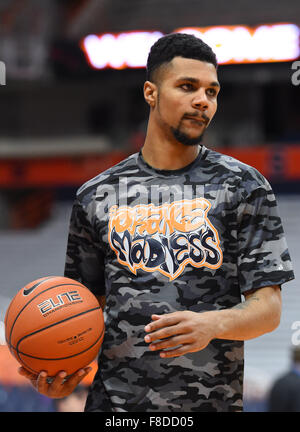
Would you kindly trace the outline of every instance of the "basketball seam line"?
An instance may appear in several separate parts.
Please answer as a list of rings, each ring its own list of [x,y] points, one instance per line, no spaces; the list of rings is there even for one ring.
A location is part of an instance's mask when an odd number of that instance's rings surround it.
[[[59,358],[52,359],[42,358],[31,356],[21,352],[22,355],[39,360],[54,361],[61,360],[65,360],[69,358],[75,357],[87,351],[97,344],[97,343],[102,337],[104,333],[105,329],[104,327],[100,335],[94,343],[84,350],[71,356]],[[22,359],[22,363],[23,365],[26,364],[26,365],[26,367],[32,371],[34,373],[36,373],[36,371],[29,366],[26,363],[24,359]]]
[[[47,326],[30,333],[24,336],[20,339],[15,348],[11,343],[10,345],[11,347],[17,351],[18,351],[18,347],[19,345],[22,341],[30,336],[31,336],[40,332],[48,329],[54,326],[58,325],[62,323],[70,320],[77,317],[96,310],[101,309],[100,306],[85,311],[69,317],[57,322],[55,322]]]
[[[96,345],[102,337],[104,332],[104,327],[99,337],[90,345],[82,351],[79,352],[66,357],[51,358],[37,357],[26,354],[21,351],[20,352],[21,355],[38,360],[53,361],[66,360],[70,358],[76,357],[88,351]],[[26,367],[36,373],[36,370],[31,367],[27,365],[25,360],[23,358],[22,360],[22,364],[26,364]],[[19,354],[18,357],[20,358]]]
[[[78,314],[60,321],[38,330],[25,336],[19,340],[17,345],[18,346],[14,347],[10,345],[16,352],[16,354],[21,362],[21,363],[25,361],[21,359],[19,354],[21,354],[28,357],[42,360],[46,360],[53,361],[66,359],[74,357],[79,355],[87,351],[93,347],[99,340],[102,336],[105,330],[104,326],[100,335],[96,340],[94,343],[84,350],[78,353],[70,355],[70,356],[59,358],[42,358],[30,355],[18,350],[18,347],[21,342],[28,337],[38,333],[54,326],[63,322],[67,321],[71,319],[102,308],[98,307],[97,307]],[[29,369],[33,370],[32,368]]]
[[[6,340],[7,343],[10,344],[12,330],[19,315],[23,310],[28,303],[26,303],[26,304],[21,311],[20,310],[17,316],[16,316],[12,326],[11,327],[9,336],[9,340]],[[5,326],[8,319],[10,310],[14,302],[15,298],[13,298],[7,310],[7,311],[5,319]],[[44,282],[52,278],[55,278],[55,276],[51,276],[53,277],[48,277],[44,278],[40,281],[34,285],[35,289]]]
[[[36,298],[40,295],[47,291],[60,286],[64,286],[68,285],[73,286],[77,286],[82,287],[82,285],[76,284],[67,283],[63,284],[59,284],[54,286],[52,286],[44,290],[37,294],[33,297],[24,305],[15,318],[10,330],[9,339],[7,342],[9,346],[10,345],[11,347],[11,337],[13,329],[18,318],[25,308]]]
[[[105,330],[103,328],[101,333],[99,336],[91,345],[80,352],[64,357],[56,358],[50,358],[38,357],[34,356],[24,353],[21,351],[17,351],[18,356],[20,359],[19,354],[19,353],[27,357],[32,358],[39,360],[52,361],[64,360],[70,358],[75,357],[89,350],[95,345],[97,344],[97,343],[102,337]],[[21,361],[25,362],[24,360]]]

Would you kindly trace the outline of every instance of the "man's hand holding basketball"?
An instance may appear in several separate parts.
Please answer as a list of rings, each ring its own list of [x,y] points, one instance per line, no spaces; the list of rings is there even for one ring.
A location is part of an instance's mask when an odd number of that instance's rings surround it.
[[[53,379],[49,380],[45,371],[41,371],[38,375],[32,373],[21,366],[18,371],[20,375],[21,375],[30,380],[34,388],[40,393],[50,398],[62,398],[70,395],[77,386],[87,374],[91,371],[92,367],[88,367],[79,370],[66,379],[66,372],[62,371],[57,374]]]

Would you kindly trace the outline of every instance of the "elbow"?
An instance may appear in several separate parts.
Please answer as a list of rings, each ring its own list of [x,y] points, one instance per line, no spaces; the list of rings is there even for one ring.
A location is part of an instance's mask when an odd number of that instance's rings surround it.
[[[271,332],[275,330],[280,325],[281,319],[281,312],[282,310],[281,299],[277,300],[276,298],[277,301],[274,301],[271,309],[269,319],[268,318],[269,327],[268,325],[269,329],[268,332]]]
[[[281,307],[280,307],[277,312],[276,317],[274,319],[275,323],[274,324],[274,330],[280,325],[281,319]]]
[[[273,314],[273,316],[271,320],[270,321],[270,327],[269,332],[272,332],[278,328],[280,324],[281,318],[281,313],[276,313],[278,314]]]

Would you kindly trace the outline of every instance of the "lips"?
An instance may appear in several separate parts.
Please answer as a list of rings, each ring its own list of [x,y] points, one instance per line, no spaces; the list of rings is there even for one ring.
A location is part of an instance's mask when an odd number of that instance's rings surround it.
[[[200,126],[206,125],[207,123],[207,121],[201,118],[192,117],[188,117],[186,116],[183,118],[194,121],[196,123]]]
[[[187,119],[192,120],[199,124],[200,126],[204,125],[208,125],[210,119],[204,114],[203,112],[201,116],[199,116],[200,113],[193,113],[184,115],[184,118]]]

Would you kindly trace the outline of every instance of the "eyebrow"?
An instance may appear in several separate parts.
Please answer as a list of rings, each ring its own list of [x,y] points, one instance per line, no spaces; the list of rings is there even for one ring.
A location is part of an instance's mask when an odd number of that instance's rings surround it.
[[[196,78],[190,77],[182,77],[178,79],[177,82],[184,81],[188,81],[192,83],[199,84],[200,80]],[[220,83],[216,81],[214,81],[210,83],[209,86],[217,87],[220,88]]]

